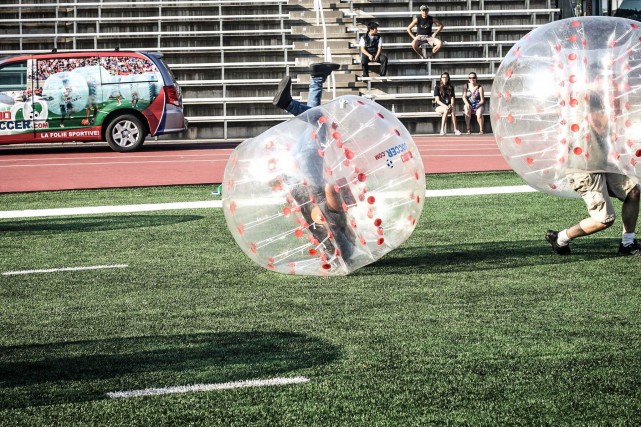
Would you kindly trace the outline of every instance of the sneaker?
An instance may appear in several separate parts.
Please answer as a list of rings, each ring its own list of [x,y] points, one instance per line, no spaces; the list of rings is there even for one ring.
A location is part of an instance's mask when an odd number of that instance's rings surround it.
[[[322,77],[324,78],[330,75],[334,71],[338,70],[341,66],[339,64],[328,62],[321,63],[310,64],[311,74],[312,77]]]
[[[284,76],[280,82],[276,94],[273,99],[272,104],[284,110],[288,107],[292,100],[291,93],[291,78],[288,76]]]
[[[552,230],[548,230],[545,235],[545,239],[549,242],[552,247],[553,251],[559,255],[569,255],[571,253],[569,244],[562,246],[557,243],[558,232]]]
[[[440,134],[441,136],[445,136],[446,134],[446,132],[445,131],[441,131]]]
[[[456,136],[460,136],[461,134],[462,133],[458,130],[455,130],[455,134]]]
[[[637,242],[636,238],[632,244],[624,246],[622,243],[620,243],[618,253],[619,255],[630,256],[636,256],[641,257],[641,245]]]

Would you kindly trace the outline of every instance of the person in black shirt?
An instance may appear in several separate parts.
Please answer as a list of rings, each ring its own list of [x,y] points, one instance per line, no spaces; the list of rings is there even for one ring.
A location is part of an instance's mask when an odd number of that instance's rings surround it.
[[[412,21],[407,28],[407,32],[413,40],[412,45],[413,50],[423,59],[425,58],[419,49],[423,44],[428,43],[432,48],[431,54],[427,56],[431,58],[442,48],[442,41],[437,36],[444,28],[442,24],[436,19],[429,15],[429,8],[423,4],[420,8],[420,15],[414,17]],[[412,30],[415,26],[417,29],[417,35],[413,34]],[[432,28],[433,24],[438,26],[435,32]]]
[[[380,35],[378,35],[378,24],[374,22],[370,22],[367,26],[368,30],[367,34],[362,36],[360,40],[361,62],[363,73],[363,77],[369,77],[369,61],[381,63],[380,75],[385,76],[387,72],[387,67],[388,59],[386,55],[382,54],[383,41]]]

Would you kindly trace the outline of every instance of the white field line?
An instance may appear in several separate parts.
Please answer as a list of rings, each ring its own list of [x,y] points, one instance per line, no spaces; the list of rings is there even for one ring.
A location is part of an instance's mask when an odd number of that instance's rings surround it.
[[[119,213],[146,212],[151,211],[195,209],[222,208],[222,200],[212,200],[210,201],[165,203],[155,204],[125,205],[65,208],[0,211],[0,219],[21,218],[62,216]],[[426,190],[425,197],[431,197],[469,196],[480,195],[503,194],[534,192],[538,191],[527,185],[521,185],[519,186],[502,186],[494,187],[462,188],[442,190]]]
[[[309,379],[305,377],[293,377],[291,378],[276,378],[264,380],[250,380],[224,383],[210,384],[197,384],[185,386],[180,386],[160,388],[152,388],[136,390],[113,392],[106,393],[108,397],[113,399],[118,398],[125,398],[171,394],[205,391],[221,390],[256,387],[275,386],[308,383]]]
[[[27,274],[46,273],[66,271],[98,270],[99,269],[124,268],[128,268],[128,264],[116,264],[114,265],[100,265],[96,266],[76,267],[69,267],[48,269],[32,270],[28,270],[10,271],[4,272],[1,274],[7,276],[12,275],[22,275]]]

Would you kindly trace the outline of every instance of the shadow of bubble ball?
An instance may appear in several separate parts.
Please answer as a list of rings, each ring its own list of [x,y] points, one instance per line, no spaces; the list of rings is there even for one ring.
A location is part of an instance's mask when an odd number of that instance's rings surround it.
[[[581,171],[619,173],[635,179],[641,176],[641,23],[627,19],[608,17],[578,17],[554,22],[537,28],[517,42],[506,56],[496,74],[492,89],[491,118],[493,131],[502,154],[513,169],[531,186],[541,191],[565,197],[578,197],[567,184],[566,175]]]
[[[223,206],[228,228],[241,249],[254,261],[267,269],[288,274],[313,275],[344,275],[375,261],[403,243],[413,232],[423,208],[425,189],[425,172],[419,152],[408,131],[392,113],[374,102],[355,96],[342,96],[327,104],[313,108],[239,145],[231,155],[226,166],[223,185]]]

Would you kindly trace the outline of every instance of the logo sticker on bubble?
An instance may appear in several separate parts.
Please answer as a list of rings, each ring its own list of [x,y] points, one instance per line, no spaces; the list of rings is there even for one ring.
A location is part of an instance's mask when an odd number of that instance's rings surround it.
[[[274,127],[262,134],[239,145],[231,155],[225,170],[223,186],[223,207],[229,230],[244,253],[262,267],[281,273],[303,275],[345,275],[377,260],[403,243],[412,233],[422,212],[425,189],[425,172],[420,156],[401,156],[418,150],[408,131],[396,117],[378,104],[361,97],[343,96]],[[400,156],[403,161],[395,162],[388,157],[388,167],[380,162],[387,156]]]

